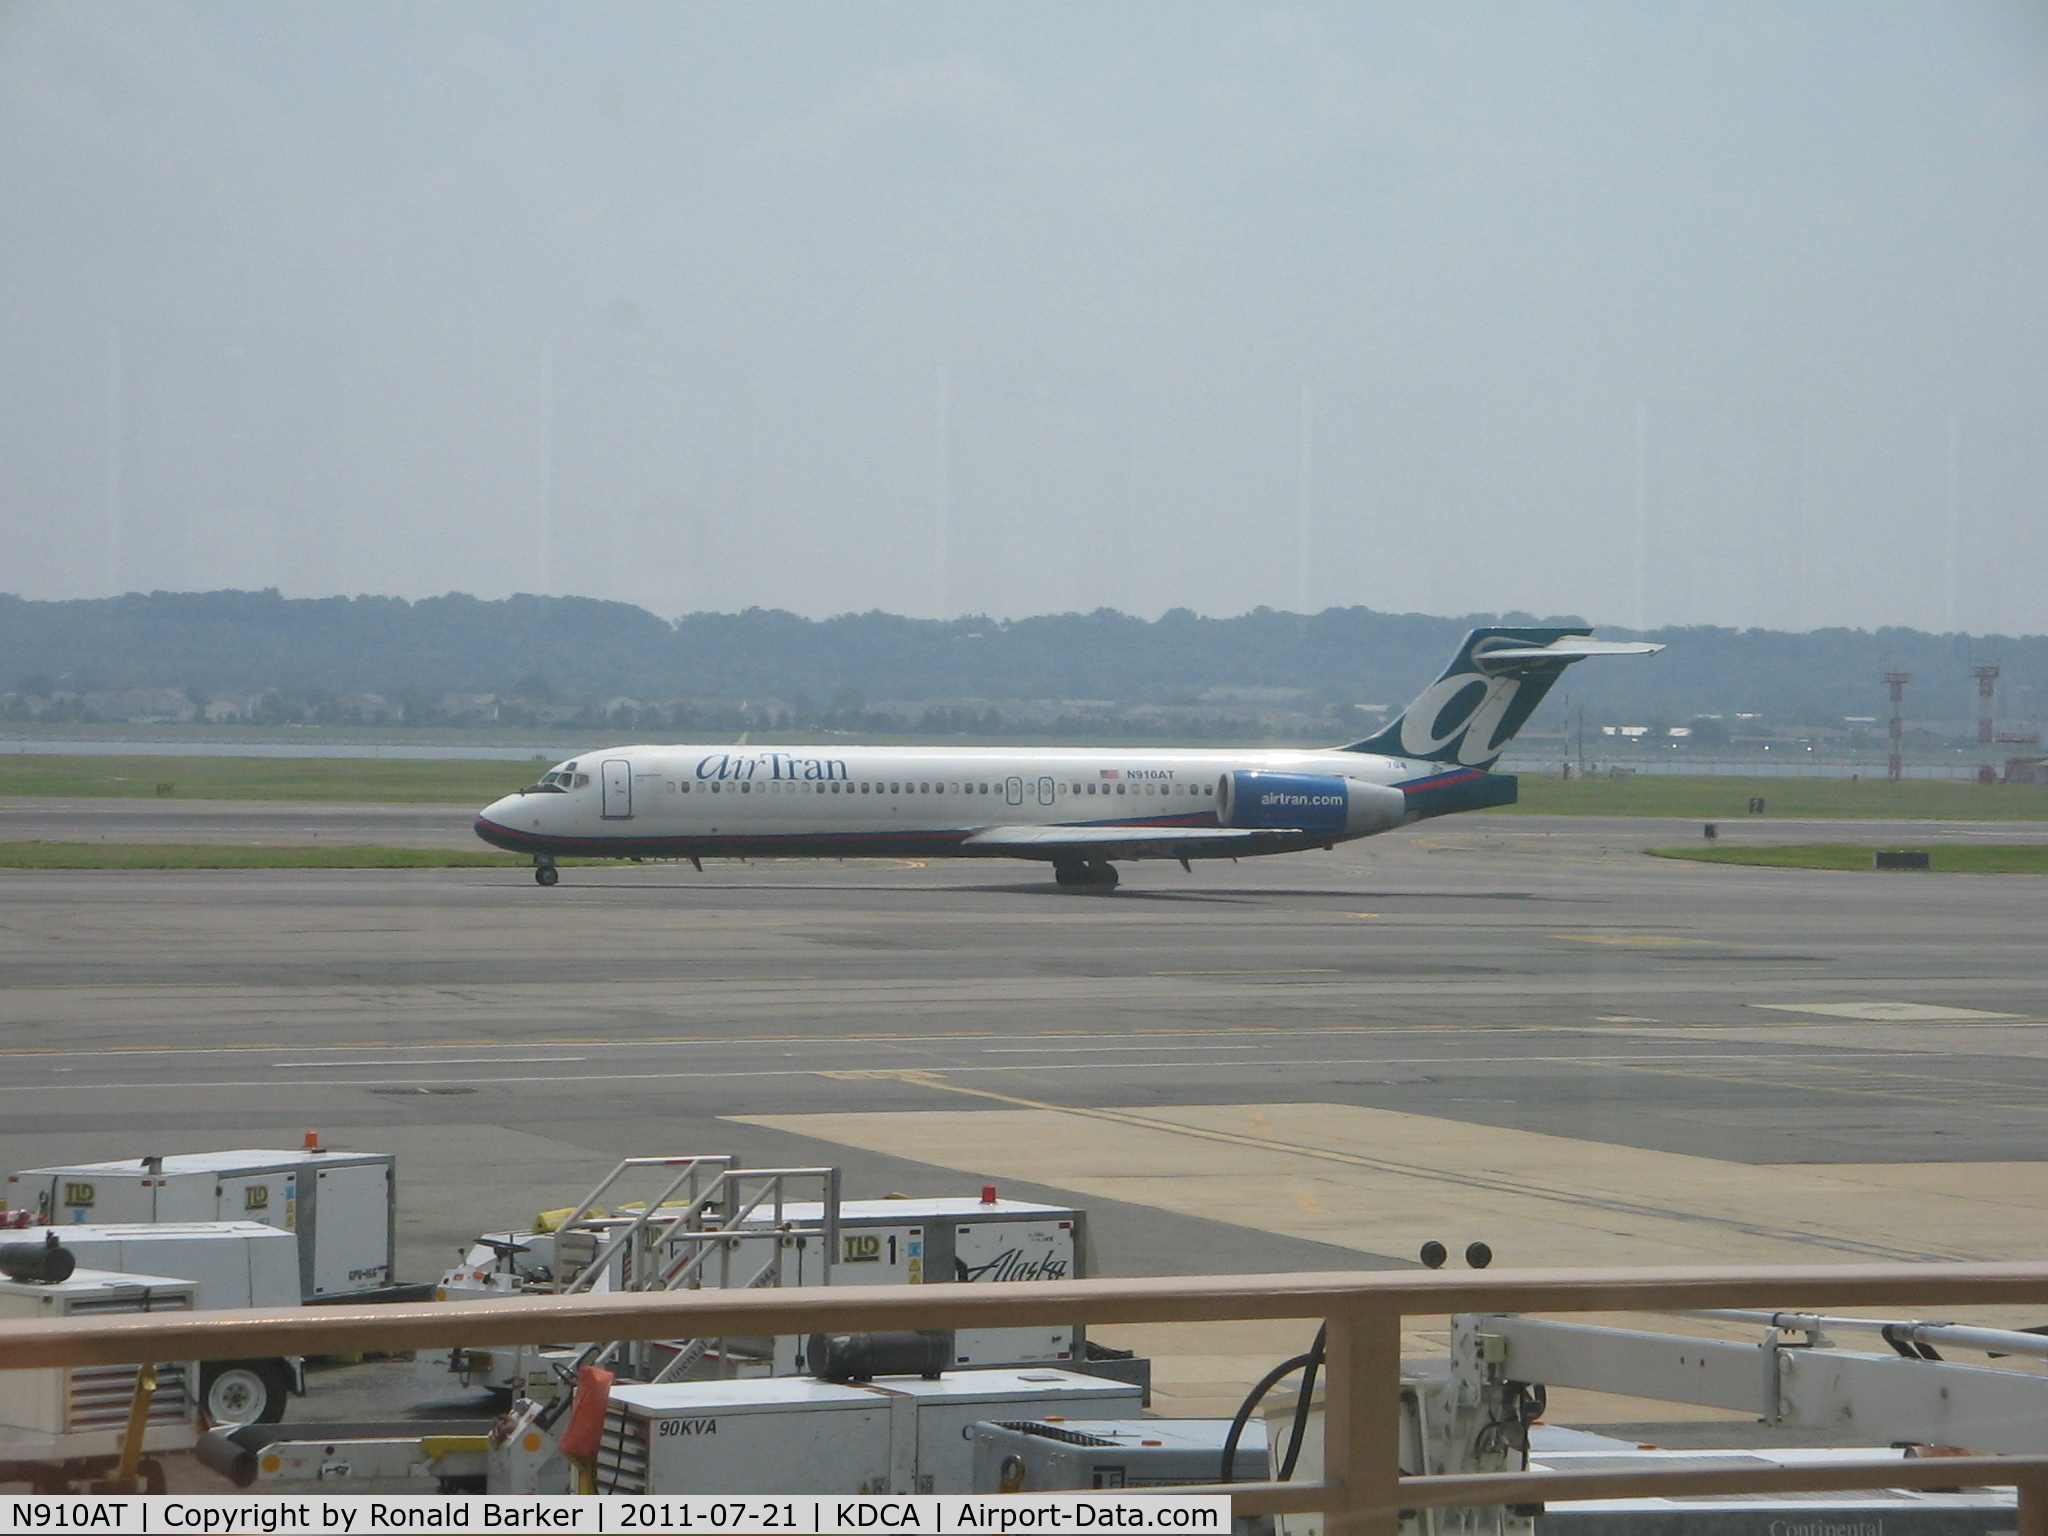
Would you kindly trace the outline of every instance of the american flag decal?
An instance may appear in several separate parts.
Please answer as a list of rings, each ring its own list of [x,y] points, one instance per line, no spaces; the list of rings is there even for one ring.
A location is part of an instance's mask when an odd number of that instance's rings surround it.
[[[1104,780],[1113,780],[1119,778],[1119,770],[1113,769],[1104,769],[1100,771],[1100,778]]]

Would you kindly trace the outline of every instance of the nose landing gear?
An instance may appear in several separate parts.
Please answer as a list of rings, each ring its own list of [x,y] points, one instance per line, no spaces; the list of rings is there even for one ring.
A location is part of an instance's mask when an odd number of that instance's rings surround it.
[[[1106,861],[1094,860],[1085,862],[1054,862],[1055,881],[1062,886],[1106,892],[1116,888],[1119,878],[1115,867]]]
[[[557,884],[559,879],[559,872],[551,858],[542,856],[536,858],[534,873],[535,882],[544,887],[551,887]]]

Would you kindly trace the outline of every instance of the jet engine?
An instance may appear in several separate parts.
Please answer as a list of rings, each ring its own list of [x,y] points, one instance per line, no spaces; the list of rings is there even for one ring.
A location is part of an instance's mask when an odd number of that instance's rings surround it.
[[[1382,831],[1401,825],[1406,817],[1406,798],[1399,789],[1336,776],[1252,770],[1227,773],[1218,782],[1218,819],[1223,826],[1251,829],[1297,829],[1354,836]]]

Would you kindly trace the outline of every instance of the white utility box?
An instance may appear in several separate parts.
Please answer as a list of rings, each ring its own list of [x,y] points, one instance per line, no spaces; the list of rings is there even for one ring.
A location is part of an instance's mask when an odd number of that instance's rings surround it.
[[[298,1235],[300,1299],[310,1302],[379,1291],[393,1284],[392,1259],[395,1238],[394,1157],[389,1154],[253,1149],[22,1170],[8,1177],[5,1208],[33,1210],[52,1226],[146,1223],[248,1221]]]
[[[957,1371],[931,1381],[902,1375],[845,1385],[794,1377],[613,1386],[596,1481],[600,1492],[668,1494],[714,1493],[863,1494],[970,1492],[976,1425],[991,1417],[1027,1417],[1054,1414],[1084,1422],[1138,1413],[1138,1387],[1054,1369]]]
[[[840,1245],[830,1276],[834,1285],[1020,1282],[1087,1278],[1086,1217],[1083,1210],[1018,1201],[945,1197],[841,1202]],[[959,1330],[955,1335],[955,1364],[964,1367],[1065,1363],[1085,1357],[1084,1331],[1066,1324],[1037,1327]],[[779,1376],[803,1371],[805,1339],[792,1336],[777,1340],[774,1369]],[[788,1218],[800,1222],[819,1220],[816,1204],[787,1206]],[[815,1265],[806,1256],[799,1262],[797,1283],[816,1284]]]
[[[976,1427],[973,1467],[973,1493],[1003,1492],[1005,1462],[1014,1462],[1022,1479],[1012,1490],[1027,1493],[1061,1490],[1159,1487],[1216,1483],[1230,1420],[1166,1420],[1162,1419],[1069,1424],[1032,1421],[988,1421]],[[1246,1425],[1233,1460],[1233,1481],[1263,1481],[1269,1476],[1265,1426],[1255,1422]]]
[[[975,1426],[985,1420],[1051,1416],[1080,1421],[1138,1418],[1142,1411],[1142,1390],[1136,1385],[1053,1368],[1014,1370],[962,1370],[930,1380],[904,1376],[881,1377],[868,1385],[874,1390],[915,1400],[914,1460],[905,1458],[905,1446],[895,1444],[892,1459],[893,1492],[925,1494],[973,1492]]]
[[[51,1460],[115,1455],[122,1446],[138,1372],[133,1364],[0,1371],[0,1424],[15,1432],[4,1436],[6,1457],[28,1459],[32,1442],[39,1447],[34,1454]],[[0,1317],[8,1320],[194,1310],[198,1286],[192,1281],[175,1277],[106,1272],[79,1268],[65,1281],[43,1284],[0,1278]],[[197,1441],[196,1365],[184,1362],[160,1364],[142,1449],[149,1452],[189,1449]]]
[[[595,1471],[598,1493],[857,1494],[889,1492],[892,1400],[871,1390],[796,1377],[652,1385],[614,1385]]]

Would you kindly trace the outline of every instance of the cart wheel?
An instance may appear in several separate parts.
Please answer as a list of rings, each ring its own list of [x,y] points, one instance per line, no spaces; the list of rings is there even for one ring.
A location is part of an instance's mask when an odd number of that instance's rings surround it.
[[[284,1416],[291,1383],[285,1368],[277,1362],[248,1360],[207,1363],[201,1370],[201,1408],[213,1426],[279,1422]]]

